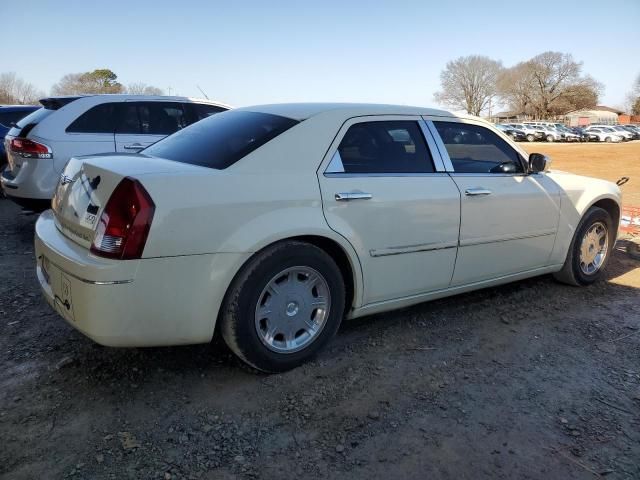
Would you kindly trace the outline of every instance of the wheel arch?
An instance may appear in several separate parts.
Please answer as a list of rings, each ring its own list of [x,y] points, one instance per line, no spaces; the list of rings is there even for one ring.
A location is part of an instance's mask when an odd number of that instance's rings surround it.
[[[260,253],[276,244],[288,241],[301,241],[315,246],[321,249],[334,260],[339,268],[345,282],[346,297],[345,302],[345,316],[353,309],[360,306],[363,290],[363,279],[360,262],[355,251],[346,241],[342,242],[327,235],[314,233],[315,234],[297,234],[285,236],[265,242],[255,249],[251,255],[238,267],[231,280],[226,287],[221,306],[218,314],[218,321],[223,309],[230,290],[236,279],[247,265]],[[216,329],[220,322],[216,321]]]
[[[615,200],[611,198],[606,197],[600,199],[589,205],[583,214],[587,211],[592,207],[598,207],[603,209],[608,212],[611,217],[614,224],[614,231],[617,231],[619,225],[621,210],[619,203]]]

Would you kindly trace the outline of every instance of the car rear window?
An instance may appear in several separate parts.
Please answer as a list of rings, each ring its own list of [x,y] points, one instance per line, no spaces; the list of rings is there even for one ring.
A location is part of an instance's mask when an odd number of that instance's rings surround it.
[[[257,149],[295,125],[300,122],[292,119],[275,115],[257,112],[232,110],[217,114],[196,123],[154,144],[143,151],[144,154],[184,163],[218,169],[225,169],[253,151]]]
[[[26,116],[17,122],[15,127],[14,127],[9,131],[9,135],[17,137],[26,137],[30,131],[44,119],[55,111],[45,108],[40,108],[32,113]]]
[[[93,107],[81,115],[66,128],[66,132],[71,133],[114,133],[116,126],[116,103],[105,103]]]

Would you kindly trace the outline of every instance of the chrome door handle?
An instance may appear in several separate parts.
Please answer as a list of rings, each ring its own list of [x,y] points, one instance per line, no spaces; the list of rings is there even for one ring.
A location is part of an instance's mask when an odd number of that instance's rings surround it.
[[[368,193],[360,192],[347,192],[343,193],[335,193],[335,200],[338,201],[365,200],[372,199],[372,194]]]
[[[465,190],[465,195],[470,196],[484,196],[489,195],[493,192],[492,191],[488,189],[480,187],[475,187],[477,188],[470,188]]]
[[[140,150],[146,147],[142,145],[138,143],[139,144],[136,144],[124,145],[124,149],[131,150]]]

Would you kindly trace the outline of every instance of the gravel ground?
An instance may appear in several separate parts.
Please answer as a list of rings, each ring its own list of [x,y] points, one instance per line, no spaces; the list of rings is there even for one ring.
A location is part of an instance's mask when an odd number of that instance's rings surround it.
[[[395,312],[345,322],[333,343],[316,361],[286,374],[267,376],[246,372],[219,340],[208,346],[147,349],[112,349],[100,347],[65,324],[41,299],[35,278],[32,239],[35,216],[24,215],[6,200],[0,200],[0,319],[0,478],[156,479],[305,478],[580,479],[603,475],[608,479],[640,479],[640,264],[617,250],[608,269],[608,280],[583,290],[560,285],[547,276],[425,304]]]

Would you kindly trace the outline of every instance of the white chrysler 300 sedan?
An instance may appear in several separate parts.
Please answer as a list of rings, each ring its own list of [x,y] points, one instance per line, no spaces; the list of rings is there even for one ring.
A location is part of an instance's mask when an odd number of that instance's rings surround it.
[[[613,183],[560,172],[547,172],[548,159],[541,154],[528,155],[505,135],[482,120],[438,110],[401,106],[334,104],[285,104],[244,108],[221,113],[186,128],[135,155],[113,154],[71,159],[61,176],[51,209],[42,214],[36,225],[37,274],[47,300],[67,322],[100,344],[111,346],[156,346],[210,342],[217,327],[232,350],[247,363],[262,371],[277,372],[293,368],[317,353],[335,333],[343,317],[357,317],[550,272],[570,285],[588,285],[600,277],[613,248],[620,214],[620,190]]]

